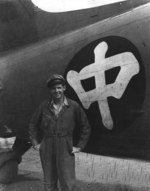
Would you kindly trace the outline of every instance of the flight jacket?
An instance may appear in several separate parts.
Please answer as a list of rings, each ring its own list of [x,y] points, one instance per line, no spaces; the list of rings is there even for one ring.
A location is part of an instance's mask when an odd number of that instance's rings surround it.
[[[67,99],[68,105],[64,105],[61,111],[60,112],[58,117],[55,116],[54,112],[50,109],[50,105],[51,101],[45,101],[41,104],[33,115],[30,122],[29,129],[29,134],[33,145],[39,144],[42,138],[45,137],[55,137],[55,136],[59,137],[63,137],[68,136],[73,137],[73,134],[74,128],[79,128],[81,129],[80,133],[80,137],[78,142],[76,146],[81,148],[82,149],[84,148],[89,138],[91,130],[87,117],[85,113],[78,103],[68,98]]]

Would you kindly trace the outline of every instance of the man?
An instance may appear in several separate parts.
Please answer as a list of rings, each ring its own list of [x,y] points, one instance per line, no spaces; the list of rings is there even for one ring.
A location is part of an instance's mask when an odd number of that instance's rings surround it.
[[[44,182],[46,191],[58,191],[57,185],[59,179],[60,186],[62,191],[73,191],[75,184],[75,162],[74,153],[80,152],[85,146],[88,140],[90,133],[90,127],[86,116],[84,112],[80,106],[74,101],[68,98],[64,94],[66,87],[66,82],[62,75],[54,74],[49,79],[47,82],[47,85],[50,91],[50,97],[49,101],[44,101],[39,107],[32,117],[31,122],[29,128],[29,132],[32,143],[35,150],[39,150],[44,174]],[[79,141],[75,148],[73,145],[73,134],[74,128],[81,128],[81,133]],[[41,134],[43,134],[43,138],[40,144],[39,142],[39,138]]]

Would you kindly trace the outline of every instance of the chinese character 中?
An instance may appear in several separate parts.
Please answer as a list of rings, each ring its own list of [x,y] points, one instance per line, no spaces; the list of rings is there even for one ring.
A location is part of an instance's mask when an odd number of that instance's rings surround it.
[[[68,72],[67,76],[67,80],[70,85],[74,90],[78,96],[85,109],[88,109],[93,102],[97,101],[100,111],[102,118],[103,125],[108,129],[111,130],[113,127],[113,122],[110,111],[107,99],[110,95],[118,99],[120,99],[122,96],[128,84],[133,76],[139,73],[139,64],[133,53],[129,52],[126,52],[122,53],[106,58],[105,57],[106,53],[108,49],[108,46],[106,42],[102,42],[96,46],[94,50],[95,62],[89,65],[84,67],[79,73],[75,71],[72,70]],[[114,83],[110,84],[106,84],[105,74],[105,70],[106,71],[113,68],[120,66],[120,71]],[[81,81],[92,77],[96,78],[95,79],[95,89],[86,92],[82,86]]]

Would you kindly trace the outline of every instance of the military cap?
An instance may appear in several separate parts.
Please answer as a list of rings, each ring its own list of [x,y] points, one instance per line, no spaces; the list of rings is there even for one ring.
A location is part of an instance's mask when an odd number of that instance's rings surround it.
[[[59,84],[65,85],[66,83],[66,82],[62,75],[56,74],[54,74],[51,76],[50,77],[47,81],[47,87],[50,88],[54,85]]]

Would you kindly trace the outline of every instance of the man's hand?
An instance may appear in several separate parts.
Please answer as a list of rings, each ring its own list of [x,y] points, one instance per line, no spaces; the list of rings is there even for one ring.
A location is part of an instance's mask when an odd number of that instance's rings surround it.
[[[73,149],[72,154],[77,153],[79,153],[81,150],[81,148],[77,147],[73,147]]]
[[[40,147],[40,144],[36,144],[38,145],[33,146],[34,150],[39,151]]]

